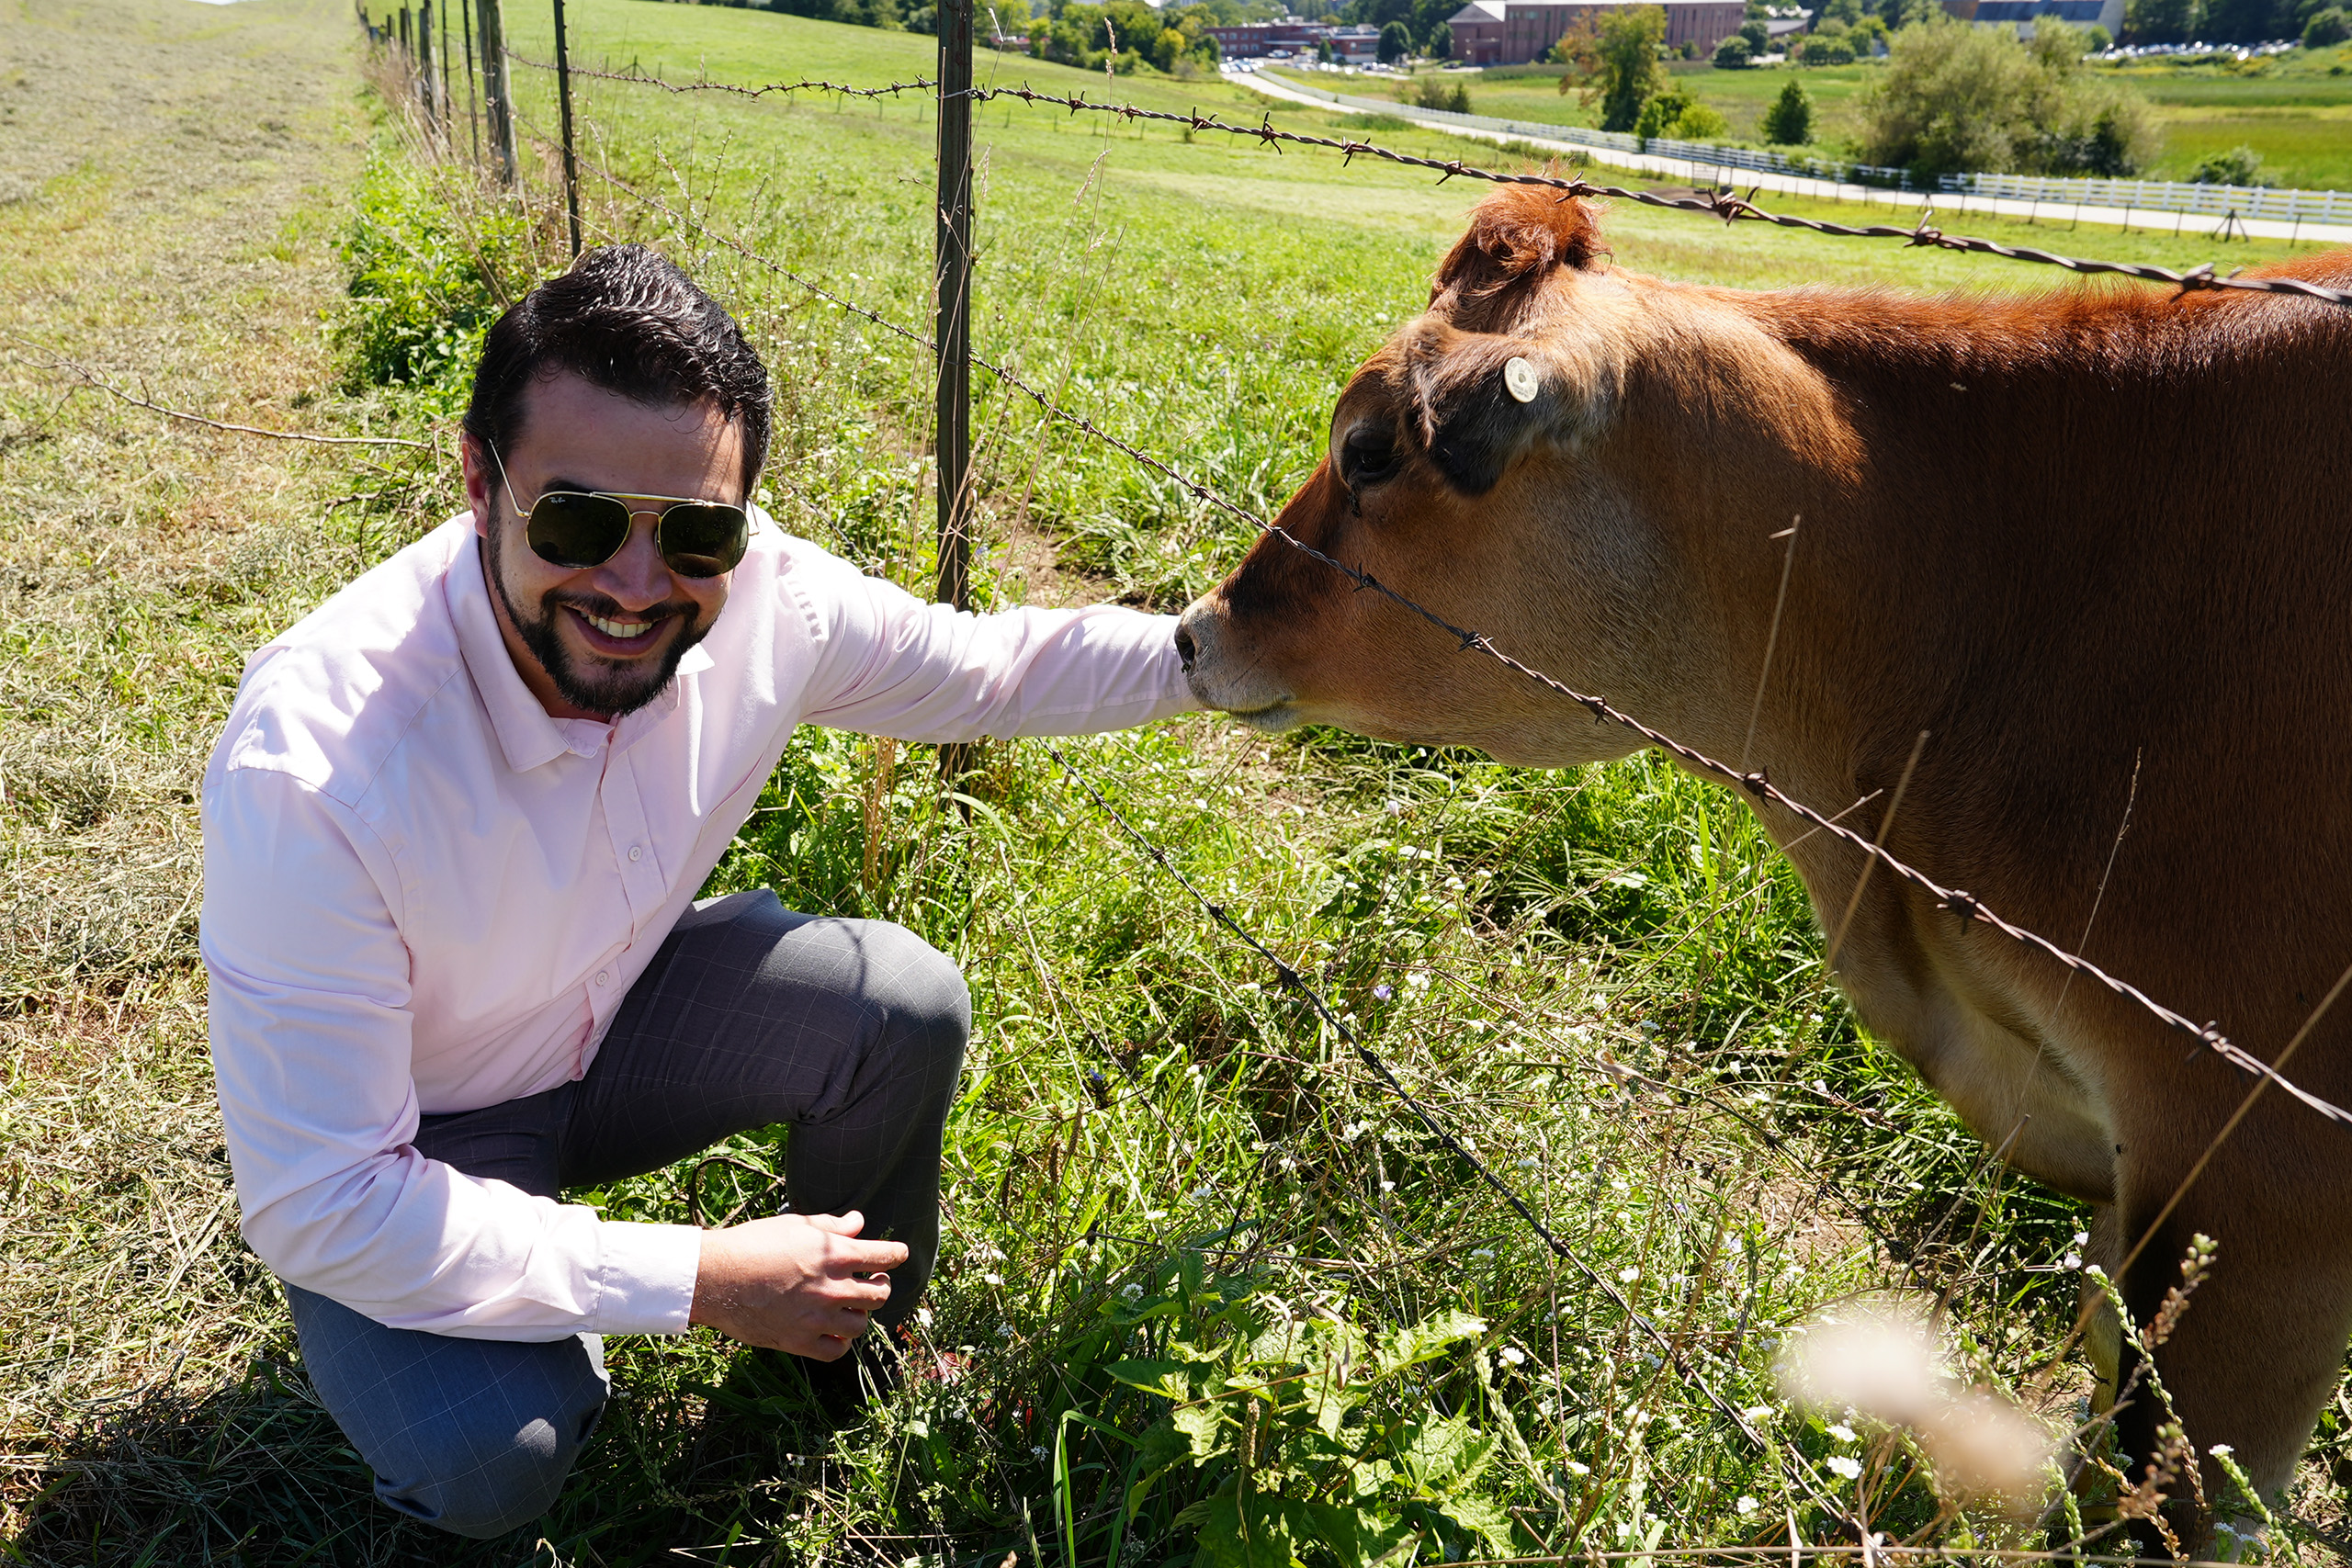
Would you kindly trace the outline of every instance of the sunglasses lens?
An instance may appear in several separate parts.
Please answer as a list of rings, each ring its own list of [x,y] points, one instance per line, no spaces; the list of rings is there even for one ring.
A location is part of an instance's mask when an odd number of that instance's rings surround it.
[[[748,545],[748,516],[742,508],[717,503],[688,503],[671,506],[662,513],[659,538],[663,559],[673,571],[684,577],[699,579],[716,577],[732,570],[741,560]]]
[[[553,491],[539,496],[529,516],[526,536],[536,555],[554,565],[573,569],[600,565],[613,557],[626,541],[631,521],[628,505],[611,497],[575,492]]]

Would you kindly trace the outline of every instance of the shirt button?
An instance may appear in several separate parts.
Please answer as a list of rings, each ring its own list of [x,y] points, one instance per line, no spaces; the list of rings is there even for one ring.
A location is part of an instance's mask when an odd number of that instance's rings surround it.
[[[640,861],[642,857],[642,847],[634,845],[628,849],[628,858],[630,862],[635,863]]]
[[[599,971],[595,977],[595,983],[601,987],[606,985],[608,980],[608,972]]]

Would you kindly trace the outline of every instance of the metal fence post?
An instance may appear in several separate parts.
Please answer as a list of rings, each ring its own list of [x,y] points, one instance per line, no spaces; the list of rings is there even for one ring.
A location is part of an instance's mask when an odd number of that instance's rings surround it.
[[[509,77],[504,49],[501,0],[477,0],[484,94],[492,154],[501,182],[510,186],[515,182],[516,169]]]
[[[936,599],[963,610],[969,607],[970,528],[972,507],[969,440],[969,317],[971,277],[971,107],[973,0],[940,0],[938,6],[938,102],[935,344],[937,360],[935,455],[937,512]],[[974,748],[962,745],[942,748],[939,762],[943,778],[951,780],[970,767]]]
[[[574,136],[571,88],[569,73],[564,0],[552,0],[565,189],[571,254],[576,260],[582,252],[582,240]]]

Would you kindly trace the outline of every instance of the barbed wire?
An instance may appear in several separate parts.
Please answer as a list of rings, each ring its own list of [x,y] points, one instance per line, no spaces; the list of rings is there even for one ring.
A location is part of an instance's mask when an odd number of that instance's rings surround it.
[[[1340,152],[1348,164],[1358,155],[1441,173],[1440,184],[1456,176],[1495,184],[1530,186],[1561,191],[1561,199],[1599,197],[1713,217],[1725,222],[1754,221],[1835,237],[1902,240],[1907,246],[1933,248],[2055,266],[2083,276],[2115,275],[2171,287],[2180,293],[2224,290],[2287,295],[2352,309],[2352,291],[2290,278],[2218,275],[2212,262],[2180,270],[2145,264],[2075,257],[1978,237],[1948,233],[1933,224],[1934,205],[1927,203],[1915,225],[1849,225],[1768,209],[1727,188],[1685,197],[1552,175],[1498,171],[1463,162],[1410,154],[1362,139],[1329,137],[1274,128],[1268,110],[1259,125],[1236,124],[1195,110],[1183,113],[1035,90],[1024,85],[1007,87],[975,86],[961,95],[981,104],[1000,97],[1136,120],[1168,123],[1250,140],[1277,151],[1285,144]],[[937,87],[927,78],[862,90],[822,82],[777,83],[752,87],[705,79],[680,84],[632,69],[628,74],[574,68],[575,73],[680,93],[718,92],[755,98],[770,94],[818,90],[871,98]],[[511,58],[536,70],[554,71],[556,66],[509,52]]]
[[[772,83],[752,86],[700,77],[687,83],[673,83],[632,65],[626,71],[597,69],[573,63],[567,66],[570,75],[648,86],[673,94],[710,92],[757,99],[770,96],[813,92],[873,100],[910,91],[931,91],[939,85],[935,79],[922,77],[876,87],[862,87],[816,79]],[[504,51],[511,61],[530,69],[554,73],[560,69],[555,62],[534,60],[509,48]]]
[[[971,362],[1035,403],[1041,411],[1167,479],[1190,494],[1341,573],[1361,592],[1369,590],[1453,637],[1462,651],[1476,651],[1592,713],[1596,720],[1624,728],[1694,771],[1737,787],[1849,845],[1967,923],[1982,923],[2145,1010],[2160,1022],[2188,1034],[2243,1072],[2270,1083],[2326,1119],[2352,1128],[2352,1112],[2303,1089],[2222,1033],[2212,1021],[2200,1025],[2091,962],[2003,916],[1965,890],[1942,885],[1860,833],[1780,790],[1764,769],[1745,772],[1687,745],[1594,695],[1582,693],[1507,653],[1485,635],[1455,623],[1383,582],[1367,570],[1347,564],[1060,404],[1008,367],[974,352]],[[600,165],[590,165],[612,186],[741,256],[928,351],[937,352],[930,338],[851,302],[636,187]]]

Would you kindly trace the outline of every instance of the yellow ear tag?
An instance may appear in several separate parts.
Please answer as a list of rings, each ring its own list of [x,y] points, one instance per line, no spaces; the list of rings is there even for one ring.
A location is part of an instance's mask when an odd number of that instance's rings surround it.
[[[1528,359],[1515,356],[1507,361],[1504,370],[1504,378],[1508,391],[1518,402],[1526,403],[1533,401],[1539,393],[1541,384],[1539,374]]]

